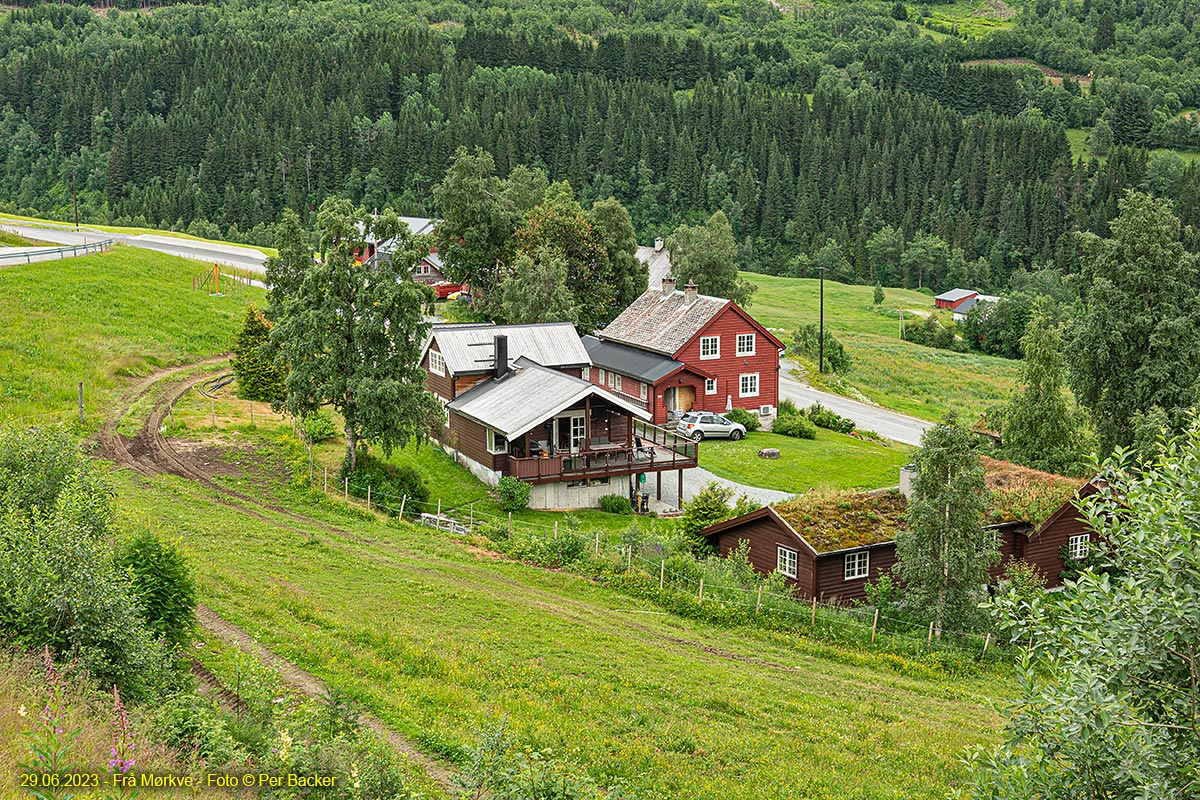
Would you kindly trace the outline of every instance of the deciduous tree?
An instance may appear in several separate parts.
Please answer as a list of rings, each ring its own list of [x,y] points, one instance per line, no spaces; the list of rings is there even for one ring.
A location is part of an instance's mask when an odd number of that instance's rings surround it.
[[[693,282],[703,294],[732,299],[743,307],[748,306],[755,286],[737,275],[737,248],[730,223],[723,212],[717,211],[701,226],[682,225],[668,238],[667,245],[671,252],[673,272],[680,286]]]
[[[419,365],[419,353],[428,328],[423,316],[423,305],[431,299],[429,289],[411,280],[410,271],[428,249],[406,234],[393,213],[375,218],[341,200],[329,199],[319,209],[323,259],[313,264],[310,256],[294,249],[288,257],[268,262],[268,280],[275,287],[270,314],[275,323],[270,339],[278,363],[288,367],[285,398],[278,405],[297,418],[331,403],[345,420],[346,464],[354,468],[359,440],[378,443],[387,454],[428,430],[440,413],[434,398],[424,390],[424,374]],[[360,263],[355,256],[370,238],[384,239],[397,235],[401,241],[390,260],[378,259]],[[302,271],[291,259],[307,265]]]
[[[952,419],[931,428],[922,436],[922,445],[914,459],[916,474],[908,507],[908,529],[896,537],[897,571],[906,584],[905,594],[913,609],[930,620],[938,636],[946,626],[961,628],[973,626],[980,617],[978,606],[984,597],[983,588],[988,580],[988,569],[999,560],[995,537],[981,526],[988,498],[982,463],[974,450],[974,435]]]

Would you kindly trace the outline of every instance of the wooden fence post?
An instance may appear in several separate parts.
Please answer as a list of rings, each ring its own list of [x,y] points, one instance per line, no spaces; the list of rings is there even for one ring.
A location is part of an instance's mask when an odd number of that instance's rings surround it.
[[[512,513],[510,510],[508,513],[508,523],[507,521],[508,529],[508,533],[510,537],[512,533]]]
[[[665,580],[665,560],[660,560],[660,574],[659,589],[663,591]]]
[[[402,496],[402,503],[400,508],[399,517],[402,521],[407,498],[406,494]]]
[[[932,620],[929,626],[927,641],[927,646],[931,646],[932,638],[933,637],[934,623]]]
[[[595,533],[595,546],[594,555],[597,556],[599,555],[600,547],[600,535],[598,529]]]
[[[699,588],[698,604],[701,604],[703,599],[704,580],[702,576],[700,579]]]
[[[815,626],[815,620],[817,604],[817,599],[814,595],[812,602],[812,609],[811,614],[810,625]]]
[[[763,587],[760,583],[757,593],[756,610],[755,609],[757,615],[761,611],[762,597]]]
[[[85,421],[84,403],[83,396],[83,383],[81,380],[78,384],[78,408],[79,420],[81,424]]]
[[[879,616],[879,610],[877,607],[875,610],[873,623],[872,627],[871,638],[871,643],[874,644],[876,639],[876,635],[877,627]]]
[[[370,484],[368,484],[367,491],[367,500],[368,510],[371,510],[372,504],[371,498],[371,494],[372,490]]]
[[[348,476],[344,480],[344,499],[348,502]]]
[[[441,515],[441,506],[442,502],[440,498],[439,498],[437,506],[437,516],[440,517]]]
[[[990,642],[990,632],[987,632],[985,639],[983,650],[981,655],[986,655],[987,650]]]
[[[554,533],[553,535],[556,540],[558,538],[559,524],[557,520],[555,520],[554,525]]]
[[[250,423],[252,427],[254,424],[254,406],[253,401],[248,401],[250,416]]]
[[[627,547],[627,572],[631,572],[632,568],[632,545]]]
[[[327,466],[323,466],[323,490],[326,495],[328,492],[328,470]]]

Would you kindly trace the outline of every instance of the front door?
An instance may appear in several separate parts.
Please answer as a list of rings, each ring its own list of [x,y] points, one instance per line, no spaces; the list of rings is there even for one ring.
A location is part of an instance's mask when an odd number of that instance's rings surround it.
[[[685,412],[692,410],[695,402],[696,391],[694,386],[686,385],[678,386],[677,401],[677,407],[680,411]]]

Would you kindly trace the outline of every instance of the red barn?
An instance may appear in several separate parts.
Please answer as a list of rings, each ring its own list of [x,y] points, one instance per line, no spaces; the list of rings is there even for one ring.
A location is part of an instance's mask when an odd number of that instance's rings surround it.
[[[665,424],[674,413],[695,410],[721,412],[737,407],[771,415],[778,404],[780,353],[785,345],[730,299],[701,295],[693,284],[677,292],[673,278],[663,278],[661,289],[649,289],[595,336],[583,337],[592,365],[588,379],[632,400],[650,412],[653,423]]]
[[[935,296],[935,306],[940,309],[951,310],[956,310],[961,305],[972,298],[979,297],[978,292],[970,290],[958,289],[954,289]]]
[[[743,541],[748,542],[750,563],[761,573],[782,572],[801,595],[833,602],[865,601],[864,585],[889,572],[896,561],[895,537],[906,528],[907,499],[899,491],[887,491],[811,494],[712,525],[701,532],[725,557]],[[1090,483],[1079,489],[1079,481],[985,458],[986,481],[992,494],[985,526],[996,534],[1002,560],[990,570],[993,581],[1001,577],[1009,561],[1023,559],[1038,566],[1050,587],[1061,585],[1064,563],[1060,553],[1067,546],[1086,556],[1087,542],[1095,537],[1079,520],[1071,501],[1089,492]]]

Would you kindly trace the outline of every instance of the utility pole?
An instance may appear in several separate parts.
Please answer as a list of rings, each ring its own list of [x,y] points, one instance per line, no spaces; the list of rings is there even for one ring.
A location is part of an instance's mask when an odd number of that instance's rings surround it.
[[[78,233],[79,227],[79,220],[77,198],[77,186],[76,171],[74,167],[72,170],[73,201],[75,224],[75,229]]]
[[[823,301],[824,294],[823,285],[825,265],[818,267],[820,274],[820,290],[819,313],[819,339],[818,343],[819,357],[819,373],[823,375],[824,369],[824,358],[823,360],[824,344]]]

